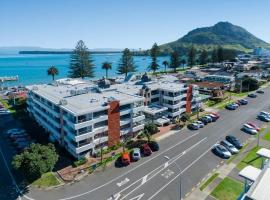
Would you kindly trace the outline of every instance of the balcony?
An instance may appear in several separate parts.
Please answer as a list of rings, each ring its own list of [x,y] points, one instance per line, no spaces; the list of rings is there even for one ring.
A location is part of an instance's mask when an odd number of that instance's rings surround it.
[[[103,127],[94,128],[92,132],[95,134],[107,131],[108,130],[108,126],[101,126]]]
[[[60,117],[60,114],[58,113],[50,107],[42,103],[38,100],[37,100],[34,98],[32,98],[33,102],[37,104],[41,107],[50,112],[55,116],[58,117]]]
[[[132,112],[132,110],[133,109],[130,108],[126,109],[120,110],[120,116],[128,114]]]
[[[92,124],[107,120],[108,120],[108,115],[102,115],[100,116],[92,119],[92,120],[81,122],[82,123],[73,124],[72,127],[74,127],[75,130],[77,130],[84,127],[91,126]]]
[[[180,100],[185,97],[186,97],[186,94],[182,94],[180,95],[175,96],[171,96],[163,95],[163,97],[164,99],[173,101]]]
[[[132,128],[126,128],[121,130],[120,129],[120,133],[121,137],[123,135],[129,134],[128,133],[132,132]]]
[[[138,112],[143,111],[144,107],[142,104],[141,106],[135,107],[133,109],[133,113],[134,113]]]
[[[132,119],[131,121],[131,118],[125,118],[127,119],[120,120],[120,126],[121,126],[131,123]]]
[[[139,131],[143,129],[144,129],[144,124],[142,124],[137,126],[136,126],[132,128],[132,131],[135,132]]]
[[[145,116],[144,115],[140,115],[133,118],[133,123],[141,121],[145,119]]]
[[[105,137],[101,137],[93,140],[93,142],[95,145],[109,141],[108,140],[108,136],[103,136]]]
[[[34,107],[34,111],[35,109],[36,111],[37,112],[45,118],[52,124],[56,127],[59,128],[60,128],[60,123],[58,123],[49,116],[45,114],[44,113],[44,112],[37,107]]]
[[[76,150],[75,149],[76,153],[77,154],[78,154],[87,150],[93,149],[95,147],[94,143],[90,142],[92,143],[89,143],[80,147],[75,148]]]

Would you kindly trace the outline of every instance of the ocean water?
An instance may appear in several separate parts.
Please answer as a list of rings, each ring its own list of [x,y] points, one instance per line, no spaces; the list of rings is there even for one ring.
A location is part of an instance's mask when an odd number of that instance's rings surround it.
[[[12,82],[6,82],[2,85],[6,86],[21,85],[29,85],[34,84],[47,83],[51,81],[52,77],[47,75],[47,70],[49,66],[53,65],[57,67],[59,71],[59,75],[55,77],[57,79],[67,77],[69,69],[70,55],[66,54],[45,54],[47,55],[35,54],[32,55],[28,54],[0,54],[0,77],[5,76],[19,76],[19,80]],[[121,53],[113,53],[109,54],[93,54],[92,57],[95,67],[95,79],[105,76],[105,71],[101,67],[103,62],[107,61],[112,63],[112,69],[108,71],[108,76],[113,77],[117,76],[117,67],[119,63],[121,57]],[[149,71],[148,66],[150,65],[151,59],[149,56],[134,56],[135,64],[138,72],[144,72]],[[160,69],[164,69],[162,62],[170,59],[167,57],[159,57],[158,61],[160,65]]]

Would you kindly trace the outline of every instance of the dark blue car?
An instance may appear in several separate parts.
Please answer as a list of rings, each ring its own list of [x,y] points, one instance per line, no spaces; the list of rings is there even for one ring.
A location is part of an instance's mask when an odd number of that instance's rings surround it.
[[[248,103],[248,101],[244,99],[242,99],[238,101],[241,105],[247,105]]]

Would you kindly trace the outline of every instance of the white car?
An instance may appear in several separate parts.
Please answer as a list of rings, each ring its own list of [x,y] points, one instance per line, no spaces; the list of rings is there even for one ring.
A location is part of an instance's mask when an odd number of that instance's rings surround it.
[[[204,123],[201,121],[197,121],[193,122],[195,123],[200,127],[198,128],[203,128],[204,127]]]
[[[269,113],[265,111],[261,111],[259,115],[264,115],[268,117],[269,119],[270,117],[270,113]]]
[[[231,154],[235,154],[239,153],[239,151],[236,147],[226,140],[224,140],[219,143],[224,146]]]
[[[258,133],[258,131],[251,126],[247,124],[244,124],[242,130],[250,134],[254,135]]]

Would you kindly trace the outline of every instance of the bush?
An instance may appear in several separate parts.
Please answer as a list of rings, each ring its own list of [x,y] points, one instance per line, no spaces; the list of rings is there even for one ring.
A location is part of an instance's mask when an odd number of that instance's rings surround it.
[[[87,161],[87,159],[85,158],[80,158],[80,159],[74,162],[74,165],[77,167],[86,163]]]
[[[158,128],[156,124],[152,123],[147,123],[149,124],[146,124],[144,128],[144,132],[149,134],[152,135],[158,132]]]

